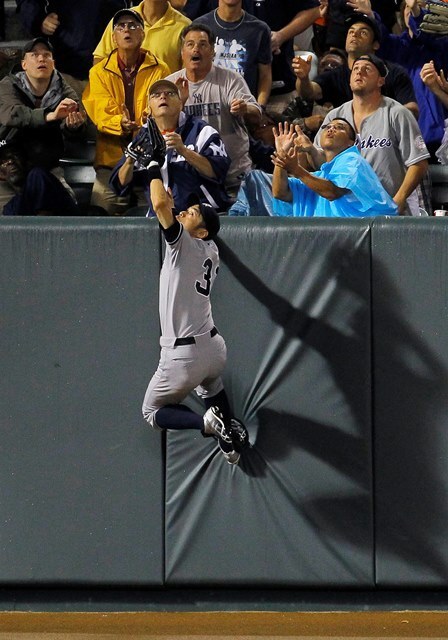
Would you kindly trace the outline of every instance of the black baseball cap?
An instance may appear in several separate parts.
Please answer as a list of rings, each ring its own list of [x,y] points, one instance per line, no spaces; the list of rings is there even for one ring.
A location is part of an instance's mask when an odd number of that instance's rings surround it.
[[[381,42],[381,32],[378,24],[376,20],[371,18],[367,15],[362,13],[355,13],[346,19],[345,23],[347,30],[355,23],[364,23],[368,25],[372,30],[374,34],[376,41]]]
[[[113,17],[113,27],[115,27],[119,18],[124,15],[128,15],[134,18],[144,29],[144,21],[142,16],[134,10],[132,9],[122,9],[115,13]]]
[[[188,199],[188,206],[199,205],[199,209],[203,218],[205,226],[208,232],[208,234],[205,240],[213,239],[218,233],[220,229],[220,219],[216,210],[207,202],[202,201],[199,195],[193,192]]]
[[[24,58],[25,54],[30,53],[37,44],[42,44],[53,54],[53,48],[50,42],[44,37],[38,37],[30,41],[25,44],[22,50],[22,59]]]
[[[364,54],[355,59],[353,65],[360,60],[365,60],[369,61],[376,67],[379,72],[381,77],[386,77],[388,74],[388,69],[385,63],[380,58],[373,54]]]

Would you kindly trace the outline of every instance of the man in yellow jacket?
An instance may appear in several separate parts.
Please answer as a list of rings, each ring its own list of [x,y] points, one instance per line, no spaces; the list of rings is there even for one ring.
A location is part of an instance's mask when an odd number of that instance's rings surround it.
[[[181,41],[180,36],[184,27],[192,21],[176,9],[186,3],[179,0],[170,3],[166,0],[143,0],[132,9],[141,16],[144,22],[144,29],[145,37],[142,45],[144,49],[149,50],[161,60],[167,64],[171,73],[178,70],[182,67],[181,52]],[[113,21],[110,21],[106,28],[100,41],[93,53],[95,64],[109,55],[113,47]]]
[[[170,73],[167,65],[158,59],[151,53],[141,48],[144,38],[144,23],[140,14],[131,9],[124,9],[117,12],[113,19],[113,41],[116,48],[110,55],[92,68],[89,75],[89,82],[83,94],[83,104],[88,115],[98,130],[95,161],[96,177],[92,193],[91,204],[102,207],[110,215],[124,215],[130,204],[128,198],[117,197],[109,186],[109,178],[113,168],[121,157],[124,150],[132,139],[133,135],[142,126],[144,113],[146,109],[148,89],[157,80],[163,78]]]

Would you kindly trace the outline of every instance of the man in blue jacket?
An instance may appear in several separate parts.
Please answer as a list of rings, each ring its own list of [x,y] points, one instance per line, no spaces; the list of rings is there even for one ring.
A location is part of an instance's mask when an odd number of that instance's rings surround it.
[[[285,153],[285,146],[277,143],[277,154],[274,160],[275,167],[273,175],[272,191],[274,198],[273,208],[276,215],[289,215],[305,217],[360,217],[397,214],[397,206],[381,184],[371,166],[361,155],[355,145],[356,134],[351,124],[343,118],[337,117],[321,127],[320,145],[325,155],[325,160],[319,171],[310,173],[297,162],[298,148],[302,149],[304,136],[296,132],[294,137],[292,126],[284,137],[290,136],[293,146]],[[288,178],[287,168],[290,160],[293,164],[294,177]]]
[[[148,101],[150,114],[154,119],[166,142],[167,152],[164,164],[161,169],[164,186],[170,189],[174,200],[175,208],[180,211],[189,207],[189,198],[193,192],[199,195],[202,202],[207,202],[218,211],[225,211],[230,203],[224,187],[224,182],[230,163],[223,141],[217,131],[206,122],[194,116],[186,116],[182,111],[182,104],[177,85],[168,80],[159,80],[150,87]],[[149,205],[148,215],[154,215],[149,196],[149,183],[146,169],[137,166],[133,159],[124,155],[114,169],[109,183],[119,196],[127,195],[134,187],[142,187],[146,193]],[[146,133],[144,125],[137,136],[135,142]]]

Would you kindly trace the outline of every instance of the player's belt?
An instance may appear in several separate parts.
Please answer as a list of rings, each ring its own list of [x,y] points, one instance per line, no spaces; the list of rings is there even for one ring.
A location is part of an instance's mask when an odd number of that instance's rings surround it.
[[[196,343],[195,337],[191,336],[192,337],[178,338],[174,341],[174,346],[182,346],[194,344]],[[210,332],[210,337],[213,337],[218,334],[218,330],[214,326]]]

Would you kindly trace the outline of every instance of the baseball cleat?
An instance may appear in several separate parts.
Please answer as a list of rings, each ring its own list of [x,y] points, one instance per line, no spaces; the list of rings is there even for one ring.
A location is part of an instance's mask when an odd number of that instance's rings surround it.
[[[227,444],[233,446],[231,436],[224,423],[223,415],[222,414],[218,407],[214,406],[207,410],[203,417],[204,426],[203,433],[206,436],[214,436],[220,438]]]
[[[219,438],[218,442],[220,450],[222,453],[228,464],[233,465],[237,465],[240,459],[240,453],[234,450],[233,445],[226,443],[223,439]]]
[[[231,438],[235,449],[239,452],[250,445],[249,438],[249,434],[245,426],[240,420],[236,418],[231,418]]]

